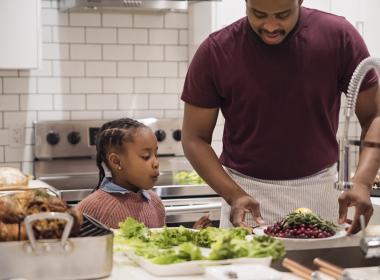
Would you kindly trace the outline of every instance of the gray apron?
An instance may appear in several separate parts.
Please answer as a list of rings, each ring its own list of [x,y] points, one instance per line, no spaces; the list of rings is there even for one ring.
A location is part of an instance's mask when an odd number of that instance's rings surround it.
[[[315,174],[310,176],[294,180],[263,180],[247,176],[229,168],[223,167],[227,173],[241,188],[259,202],[261,214],[266,224],[272,224],[280,220],[287,214],[300,207],[310,208],[313,212],[318,214],[323,218],[336,223],[338,219],[338,198],[341,193],[334,188],[334,183],[337,178],[337,168],[335,163],[334,165]],[[226,228],[233,226],[230,222],[230,207],[225,200],[222,200],[221,218],[220,227]],[[246,212],[245,221],[247,224],[252,226],[256,225],[251,214]]]

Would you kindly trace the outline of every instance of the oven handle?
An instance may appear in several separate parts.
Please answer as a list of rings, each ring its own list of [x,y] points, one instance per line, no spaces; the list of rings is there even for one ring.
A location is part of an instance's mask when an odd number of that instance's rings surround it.
[[[173,206],[165,207],[165,210],[167,214],[174,213],[184,213],[200,211],[207,211],[221,208],[221,202],[217,203],[214,203],[197,205],[179,206]]]

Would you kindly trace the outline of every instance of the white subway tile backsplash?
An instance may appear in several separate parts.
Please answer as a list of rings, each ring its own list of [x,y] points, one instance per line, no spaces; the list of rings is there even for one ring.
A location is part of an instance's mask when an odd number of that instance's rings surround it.
[[[70,113],[66,111],[39,111],[37,115],[37,118],[39,121],[44,120],[69,120],[70,118]]]
[[[125,44],[147,44],[148,42],[148,30],[146,29],[118,29],[118,43]]]
[[[132,60],[133,58],[133,47],[129,45],[104,45],[103,48],[103,60],[114,60],[118,61],[123,60]]]
[[[87,95],[87,109],[90,110],[113,110],[117,109],[117,95],[107,95],[100,94],[96,95]]]
[[[150,13],[152,14],[134,14],[134,27],[137,28],[142,28],[140,27],[147,28],[163,28],[164,26],[164,16],[161,14],[156,14]]]
[[[24,143],[27,145],[34,145],[34,128],[25,128],[24,134],[25,132]]]
[[[50,44],[43,44],[42,47],[42,53],[43,59],[58,59],[56,60],[63,59],[68,59],[69,57],[69,49],[68,45],[64,44],[52,44],[48,43]]]
[[[23,93],[36,93],[37,87],[35,78],[4,78],[3,81],[3,86],[4,94]]]
[[[165,93],[175,93],[179,94],[182,93],[184,83],[184,79],[182,78],[166,78],[165,81]]]
[[[149,97],[149,108],[152,109],[178,109],[179,105],[179,102],[178,95],[170,94],[151,94]]]
[[[33,161],[34,150],[34,146],[30,145],[25,145],[21,147],[12,147],[6,146],[5,149],[5,161],[8,162],[15,162],[20,161],[18,162],[27,161]]]
[[[119,62],[118,65],[118,76],[125,77],[146,77],[148,74],[148,63],[146,62],[140,62],[131,61],[127,62]]]
[[[64,26],[68,25],[68,13],[59,12],[58,9],[41,9],[41,17],[42,25],[45,26],[53,25],[54,26]]]
[[[53,99],[52,95],[36,94],[30,94],[28,95],[20,95],[20,109],[25,111],[34,110],[42,110],[40,111],[47,110],[52,110],[53,108]]]
[[[166,13],[165,16],[165,28],[188,28],[188,14],[186,13]]]
[[[135,93],[163,93],[164,89],[164,79],[160,78],[135,78]]]
[[[132,79],[124,78],[104,78],[103,83],[103,93],[132,93],[133,91],[133,81]]]
[[[19,162],[3,162],[5,163],[1,163],[0,166],[1,167],[11,167],[15,168],[20,169],[21,163]]]
[[[0,111],[18,111],[19,109],[19,96],[17,95],[6,95],[2,94],[4,95],[0,95]]]
[[[85,95],[55,95],[54,98],[54,109],[57,110],[85,110],[85,108],[86,100]]]
[[[149,62],[149,72],[148,70],[149,77],[174,77],[178,76],[178,64],[175,62]]]
[[[85,29],[82,27],[53,27],[53,42],[66,43],[83,43],[85,40]]]
[[[52,27],[48,26],[44,26],[43,28],[42,26],[42,42],[52,42]]]
[[[135,59],[137,60],[150,61],[163,60],[164,56],[164,53],[163,46],[142,46],[136,45],[135,48]]]
[[[69,79],[67,78],[38,78],[38,93],[58,94],[61,93],[65,94],[70,92]]]
[[[101,78],[72,78],[71,81],[71,93],[75,94],[80,93],[80,94],[89,93],[101,93],[102,91],[102,82]]]
[[[187,61],[188,59],[188,47],[186,46],[165,46],[165,60],[170,61]]]
[[[131,111],[103,111],[103,119],[106,120],[113,120],[121,118],[130,117],[128,118],[133,118],[133,110],[129,110]]]
[[[4,157],[4,146],[0,146],[0,162],[3,163],[5,158]]]
[[[178,44],[178,30],[152,29],[150,30],[149,31],[149,43],[152,44]]]
[[[165,110],[164,113],[164,117],[167,118],[183,118],[183,111],[181,110]]]
[[[75,111],[71,112],[71,119],[74,120],[95,120],[102,119],[102,112],[100,111]]]
[[[108,27],[132,27],[133,22],[132,15],[133,14],[119,13],[103,13],[102,18],[102,20],[103,26]]]
[[[86,75],[90,77],[109,77],[116,76],[116,62],[95,62],[90,61],[86,62]]]
[[[72,26],[100,26],[101,22],[101,15],[98,13],[70,13],[69,18],[71,27]]]
[[[157,118],[162,118],[164,117],[164,113],[163,110],[135,110],[134,113],[134,118],[138,119],[143,118],[152,118],[150,117]]]
[[[25,127],[33,127],[33,122],[38,119],[37,118],[37,113],[34,111],[30,111],[26,112],[4,112],[4,128],[8,128],[12,126],[18,125],[22,125]]]
[[[80,76],[84,76],[84,62],[70,61],[53,61],[53,76],[65,77]]]
[[[119,95],[118,107],[122,110],[135,110],[148,109],[148,95],[146,94],[127,94],[123,95]]]
[[[5,77],[9,77],[18,76],[18,70],[0,70],[0,76]]]
[[[39,69],[33,70],[20,70],[19,75],[20,76],[38,77],[47,76],[51,76],[52,74],[52,61],[48,60],[43,60]]]
[[[182,78],[186,77],[187,72],[188,68],[188,63],[186,62],[180,62],[179,65],[179,77],[184,77]]]
[[[0,145],[8,145],[9,143],[9,138],[8,140],[9,130],[7,129],[0,129]]]
[[[188,30],[180,30],[179,33],[179,44],[182,45],[188,45]]]
[[[102,53],[101,49],[101,45],[95,45],[75,44],[71,44],[70,47],[70,56],[71,60],[101,60]]]
[[[87,43],[101,43],[105,44],[109,43],[113,44],[116,43],[117,39],[116,40],[117,36],[116,28],[87,28],[86,31],[86,39]]]

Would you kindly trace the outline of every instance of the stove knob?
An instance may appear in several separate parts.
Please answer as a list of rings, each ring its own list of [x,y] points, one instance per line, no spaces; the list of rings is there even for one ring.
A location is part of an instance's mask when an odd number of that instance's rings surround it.
[[[156,137],[158,142],[163,142],[161,141],[165,140],[166,136],[166,134],[164,130],[160,129],[155,131],[155,135]]]
[[[46,138],[47,142],[51,145],[56,145],[60,141],[60,137],[59,134],[53,131],[51,131],[47,134]]]
[[[73,131],[68,134],[67,139],[70,144],[75,145],[79,143],[81,139],[80,133],[78,132]]]
[[[181,130],[179,129],[175,129],[177,130],[174,130],[172,135],[175,140],[177,141],[181,141]]]

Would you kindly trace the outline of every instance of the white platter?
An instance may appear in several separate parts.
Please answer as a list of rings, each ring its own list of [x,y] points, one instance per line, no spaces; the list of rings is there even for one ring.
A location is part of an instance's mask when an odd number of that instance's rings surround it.
[[[158,276],[171,276],[190,275],[205,274],[206,267],[210,266],[232,264],[259,264],[263,266],[269,267],[271,263],[272,257],[258,258],[239,258],[222,260],[212,261],[208,260],[190,261],[179,263],[169,264],[163,265],[155,264],[148,260],[142,257],[135,254],[133,249],[126,247],[124,254],[129,258],[136,263],[145,270],[153,275]],[[206,248],[201,248],[202,254],[207,256],[207,252],[211,250]]]
[[[288,241],[307,242],[313,242],[326,240],[330,240],[342,238],[346,236],[347,234],[346,230],[342,227],[336,231],[335,235],[329,237],[323,238],[279,238],[281,237],[271,236],[274,238],[281,240]],[[268,226],[264,226],[262,227],[258,227],[252,230],[255,235],[261,236],[259,235],[267,235],[264,231],[267,227]]]

